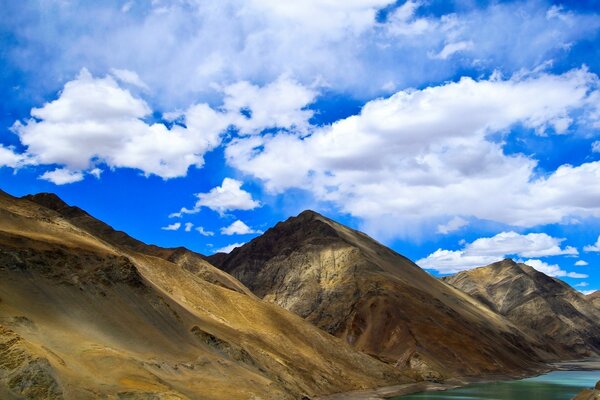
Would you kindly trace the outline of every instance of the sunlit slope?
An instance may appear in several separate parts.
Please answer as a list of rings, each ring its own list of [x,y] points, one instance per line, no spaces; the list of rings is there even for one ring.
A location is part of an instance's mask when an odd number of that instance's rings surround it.
[[[448,283],[470,294],[496,312],[505,316],[523,330],[538,336],[543,343],[563,358],[572,358],[600,355],[600,311],[584,296],[564,282],[546,275],[525,264],[520,264],[508,259],[490,265],[459,273],[443,279]]]
[[[292,399],[360,388],[394,384],[405,381],[398,370],[358,352],[291,313],[246,294],[203,279],[202,275],[162,258],[129,250],[100,239],[73,224],[56,212],[29,201],[0,194],[0,398],[62,398],[81,399],[102,397],[192,399]]]
[[[213,263],[234,276],[251,289],[257,296],[286,308],[359,349],[398,366],[406,366],[426,378],[435,379],[451,376],[473,376],[489,374],[518,374],[538,367],[540,359],[547,355],[530,336],[520,331],[507,320],[464,293],[432,277],[409,260],[360,232],[353,230],[311,211],[305,212],[278,224],[259,237],[226,255],[220,254],[209,258]]]

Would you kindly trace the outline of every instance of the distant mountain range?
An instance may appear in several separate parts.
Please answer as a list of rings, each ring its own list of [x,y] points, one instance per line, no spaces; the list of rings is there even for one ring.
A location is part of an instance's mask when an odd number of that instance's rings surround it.
[[[205,256],[183,248],[163,248],[138,241],[49,193],[16,198],[0,191],[0,398],[79,399],[106,397],[148,399],[300,399],[346,391],[422,381],[443,381],[449,378],[523,376],[547,369],[547,362],[600,355],[600,311],[598,293],[585,297],[561,281],[509,260],[441,279],[431,276],[409,260],[367,236],[309,210],[278,224],[232,253]]]

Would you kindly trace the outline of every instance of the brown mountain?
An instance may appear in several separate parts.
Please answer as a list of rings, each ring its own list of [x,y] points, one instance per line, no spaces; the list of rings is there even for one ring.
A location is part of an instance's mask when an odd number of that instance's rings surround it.
[[[0,191],[0,399],[94,399],[99,398],[160,399],[292,399],[362,388],[394,384],[407,381],[397,369],[356,351],[342,341],[318,329],[295,315],[253,296],[238,282],[206,263],[200,263],[190,252],[148,247],[116,231],[80,210],[69,208],[55,198],[45,207],[40,196],[31,200],[15,198]]]
[[[521,329],[540,336],[542,340],[563,358],[600,355],[600,311],[592,306],[584,296],[564,282],[546,275],[525,264],[520,264],[507,259],[490,265],[462,272],[442,279],[446,282],[468,293],[485,304],[493,311],[505,316]]]
[[[596,308],[600,309],[600,291],[596,291],[586,296],[586,299],[593,304]]]
[[[58,213],[72,224],[92,234],[102,240],[125,249],[151,256],[158,257],[177,264],[211,282],[242,293],[250,294],[251,292],[237,280],[208,263],[202,255],[191,251],[183,247],[171,248],[162,248],[158,246],[145,244],[122,231],[118,231],[102,221],[95,218],[85,211],[78,207],[69,205],[53,193],[40,193],[33,195],[27,195],[22,198],[41,205]]]
[[[366,235],[339,224],[312,211],[305,212],[278,224],[250,242],[226,255],[220,254],[207,258],[213,263],[240,280],[259,297],[292,311],[319,327],[343,339],[360,350],[400,366],[407,365],[432,379],[450,375],[465,376],[488,374],[515,374],[537,368],[540,357],[549,356],[534,349],[535,340],[515,327],[512,323],[464,293],[434,278],[405,257],[380,244]]]

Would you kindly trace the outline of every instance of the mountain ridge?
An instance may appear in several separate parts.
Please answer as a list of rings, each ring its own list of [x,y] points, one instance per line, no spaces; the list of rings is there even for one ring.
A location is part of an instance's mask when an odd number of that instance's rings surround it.
[[[407,365],[429,375],[433,379],[448,375],[474,375],[502,370],[511,370],[516,373],[539,366],[542,358],[547,356],[535,340],[522,332],[507,320],[483,306],[469,296],[432,277],[405,257],[375,241],[363,233],[344,226],[317,213],[309,210],[277,224],[262,235],[226,255],[208,256],[208,260],[240,280],[259,297],[293,311],[317,326],[343,339],[362,351],[398,365]],[[488,362],[493,358],[496,364]]]
[[[600,352],[600,313],[588,299],[563,281],[548,276],[523,263],[517,263],[509,258],[499,262],[459,273],[441,279],[446,282],[471,295],[495,311],[505,316],[522,329],[540,335],[553,349],[564,357],[598,356]]]
[[[58,212],[27,200],[0,193],[0,381],[0,395],[7,399],[30,398],[87,399],[108,397],[174,399],[297,399],[356,389],[411,382],[404,372],[359,352],[287,311],[246,294],[215,284],[171,261],[110,243],[77,226]]]

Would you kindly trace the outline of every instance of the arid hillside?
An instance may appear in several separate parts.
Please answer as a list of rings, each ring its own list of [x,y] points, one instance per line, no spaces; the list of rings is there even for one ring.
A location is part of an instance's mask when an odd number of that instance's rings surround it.
[[[564,282],[546,275],[525,264],[516,263],[510,258],[490,265],[459,273],[442,280],[470,294],[494,311],[505,316],[523,330],[539,336],[544,343],[565,359],[600,355],[600,311],[583,295]]]
[[[0,193],[0,399],[37,398],[68,399],[124,398],[131,399],[296,399],[355,389],[408,382],[400,370],[363,354],[291,313],[252,296],[239,282],[192,255],[165,249],[166,255],[146,251],[144,245],[120,234],[105,230],[106,226],[79,211],[69,216],[34,202]]]
[[[432,379],[454,376],[474,376],[498,374],[517,375],[538,368],[542,359],[552,358],[533,337],[519,330],[509,321],[470,296],[434,278],[409,260],[360,232],[348,228],[312,211],[306,211],[279,224],[228,255],[218,254],[207,259],[238,279],[259,297],[292,311],[317,326],[339,337],[359,350],[401,367],[407,366]]]

